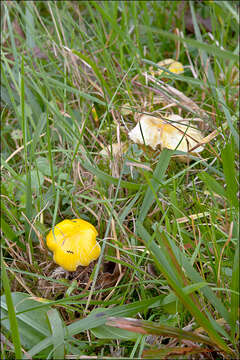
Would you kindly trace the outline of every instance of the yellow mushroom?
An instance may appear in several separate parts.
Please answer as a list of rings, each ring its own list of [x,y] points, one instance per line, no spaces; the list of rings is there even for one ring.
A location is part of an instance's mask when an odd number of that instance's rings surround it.
[[[184,71],[183,65],[179,62],[175,61],[172,63],[171,63],[168,69],[171,72],[177,74],[182,74]]]
[[[203,138],[203,136],[199,130],[195,128],[183,124],[177,123],[183,120],[180,116],[173,114],[165,118],[166,120],[154,117],[155,116],[146,115],[142,115],[137,125],[129,132],[129,136],[131,140],[135,143],[148,145],[155,150],[159,145],[161,149],[166,148],[174,150],[175,149],[182,151],[187,152],[193,148],[200,143]],[[194,153],[203,151],[203,146],[199,146],[192,152]]]
[[[184,73],[184,68],[182,64],[182,63],[179,62],[172,59],[165,59],[165,60],[158,62],[157,65],[165,68],[172,73],[177,74],[177,75],[180,74]],[[161,75],[163,72],[162,68],[154,71],[152,65],[149,69],[150,72],[152,76],[159,75]]]
[[[101,246],[96,242],[97,231],[93,225],[86,221],[81,219],[74,219],[70,220],[65,220],[57,224],[54,228],[54,235],[52,229],[46,237],[46,242],[48,247],[53,253],[53,258],[55,262],[67,271],[75,271],[79,265],[84,266],[88,266],[91,262],[99,257],[101,250]]]

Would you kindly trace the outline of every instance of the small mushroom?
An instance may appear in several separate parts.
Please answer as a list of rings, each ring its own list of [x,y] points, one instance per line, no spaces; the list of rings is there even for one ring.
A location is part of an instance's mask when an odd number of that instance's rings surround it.
[[[178,122],[184,120],[179,116],[174,114],[165,118],[166,120],[158,118],[154,116],[146,115],[141,116],[140,120],[134,128],[129,132],[129,136],[132,141],[139,144],[151,146],[150,147],[155,150],[159,146],[161,148],[176,149],[185,152],[189,152],[190,149],[195,147],[203,138],[201,133],[197,128],[190,127],[186,124],[179,124]],[[199,146],[193,151],[194,153],[203,151],[203,147]]]
[[[101,246],[96,242],[97,231],[93,225],[86,221],[81,219],[74,219],[70,220],[65,220],[56,225],[53,230],[50,231],[46,238],[47,247],[53,252],[53,258],[55,262],[67,271],[75,271],[79,265],[84,266],[88,266],[91,262],[99,257],[101,250]]]
[[[184,73],[184,68],[182,64],[182,63],[179,62],[172,59],[165,59],[165,60],[158,62],[157,65],[165,68],[172,73],[177,74],[177,75],[180,74]],[[159,75],[161,75],[163,72],[162,68],[155,71],[154,72],[152,65],[149,69],[150,72],[152,76]]]

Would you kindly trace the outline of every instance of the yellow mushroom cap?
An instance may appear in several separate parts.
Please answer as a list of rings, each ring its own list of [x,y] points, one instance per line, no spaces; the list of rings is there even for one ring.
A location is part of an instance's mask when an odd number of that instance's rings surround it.
[[[172,59],[165,59],[165,60],[158,62],[157,65],[165,68],[172,73],[176,74],[180,74],[184,73],[184,68],[182,64],[182,63],[179,62]],[[155,71],[154,72],[152,65],[149,69],[152,76],[157,75],[161,75],[163,72],[162,68]]]
[[[159,144],[161,148],[176,149],[181,151],[188,152],[192,148],[198,144],[203,138],[201,132],[197,129],[181,124],[176,122],[184,119],[177,115],[169,115],[167,119],[174,122],[174,126],[170,123],[158,118],[148,115],[143,115],[140,119],[136,126],[129,132],[129,136],[132,141],[139,144],[144,144],[150,146],[154,151]],[[200,146],[193,152],[201,152],[204,148]]]
[[[81,219],[74,219],[70,220],[65,220],[61,222],[54,227],[54,235],[52,229],[46,237],[46,242],[48,247],[53,253],[53,258],[55,262],[67,271],[75,271],[79,265],[84,266],[88,266],[90,262],[97,259],[100,255],[101,249],[100,245],[96,242],[97,231],[93,225],[86,221]]]
[[[175,61],[169,66],[168,70],[173,73],[178,74],[182,74],[184,71],[183,65],[179,62]]]

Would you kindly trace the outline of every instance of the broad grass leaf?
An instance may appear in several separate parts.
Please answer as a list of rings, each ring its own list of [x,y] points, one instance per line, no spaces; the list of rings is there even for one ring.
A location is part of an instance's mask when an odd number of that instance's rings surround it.
[[[28,294],[18,292],[14,292],[12,295],[13,302],[15,309],[16,313],[23,312],[23,313],[16,315],[19,328],[19,332],[22,346],[28,350],[33,346],[37,344],[44,339],[49,337],[51,333],[48,325],[46,313],[51,308],[47,306],[38,310],[31,310],[31,308],[35,308],[38,303],[30,298]],[[1,322],[2,328],[8,331],[10,330],[10,326],[8,316],[8,312],[5,295],[1,295]]]
[[[90,314],[90,315],[82,319],[78,320],[67,326],[66,331],[66,337],[71,338],[71,337],[84,331],[92,329],[105,324],[108,317],[111,316],[132,316],[136,314],[145,310],[154,305],[154,303],[158,302],[161,296],[156,296],[158,297],[151,298],[147,300],[139,301],[129,304],[125,305],[117,306],[111,309],[106,309],[102,312],[94,315]],[[52,336],[49,336],[34,346],[28,352],[29,356],[34,356],[50,346],[53,341]]]
[[[222,152],[222,157],[224,174],[226,183],[227,184],[226,195],[230,203],[237,208],[239,207],[239,202],[237,196],[238,188],[237,179],[237,175],[236,173],[234,160],[235,156],[235,147],[230,143],[225,145],[225,147]]]

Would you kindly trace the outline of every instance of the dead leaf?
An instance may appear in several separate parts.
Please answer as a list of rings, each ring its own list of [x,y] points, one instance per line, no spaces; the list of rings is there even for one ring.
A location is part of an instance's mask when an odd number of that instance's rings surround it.
[[[96,289],[100,289],[112,287],[116,284],[119,277],[119,269],[118,264],[110,261],[103,264],[103,271],[102,273],[97,280],[96,287]]]

